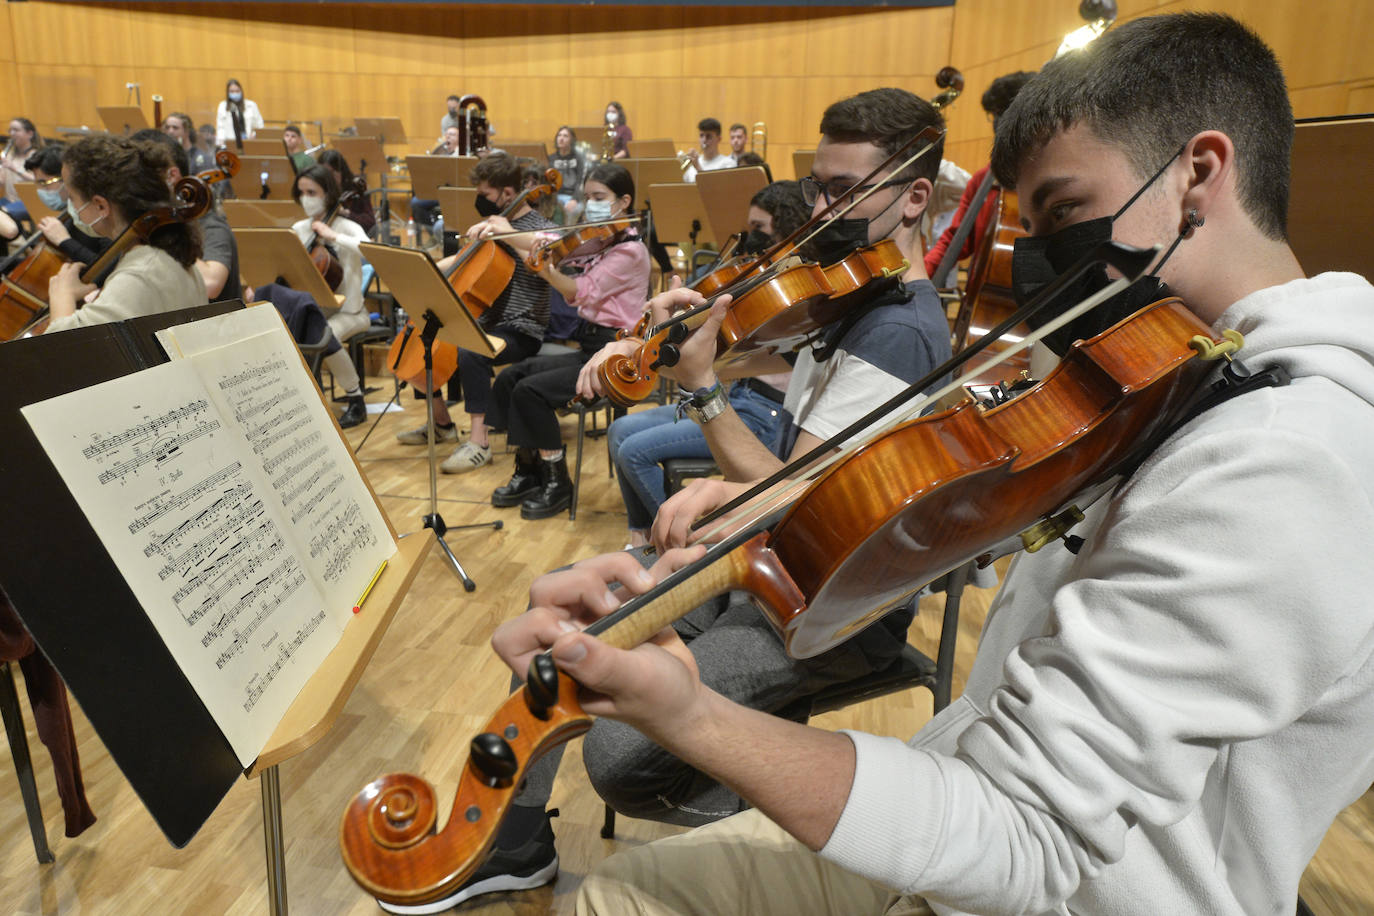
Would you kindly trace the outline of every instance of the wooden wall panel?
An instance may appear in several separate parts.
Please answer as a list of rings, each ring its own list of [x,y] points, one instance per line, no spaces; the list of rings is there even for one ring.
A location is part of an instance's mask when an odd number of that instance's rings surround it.
[[[637,137],[672,137],[680,149],[695,143],[695,122],[708,113],[728,123],[765,121],[777,177],[791,177],[790,150],[815,147],[820,114],[843,95],[882,85],[902,86],[928,98],[936,92],[932,74],[948,63],[965,73],[965,95],[948,110],[947,156],[972,171],[985,161],[992,131],[977,102],[991,78],[1014,69],[1036,69],[1052,54],[1063,34],[1080,24],[1074,0],[960,0],[952,7],[917,9],[629,7],[347,3],[105,4],[33,2],[0,8],[0,78],[0,95],[12,113],[31,116],[46,133],[59,124],[97,124],[95,105],[125,103],[125,82],[138,81],[149,113],[154,92],[201,123],[211,118],[228,76],[239,77],[267,119],[322,120],[330,133],[359,116],[401,116],[418,150],[434,144],[446,94],[473,92],[484,97],[502,138],[550,140],[558,124],[597,123],[607,99],[621,100]],[[1249,21],[1276,49],[1289,75],[1296,113],[1309,116],[1367,110],[1374,104],[1374,50],[1361,39],[1374,31],[1374,5],[1362,0],[1328,0],[1319,16],[1298,0],[1119,0],[1123,18],[1182,9],[1219,8]]]

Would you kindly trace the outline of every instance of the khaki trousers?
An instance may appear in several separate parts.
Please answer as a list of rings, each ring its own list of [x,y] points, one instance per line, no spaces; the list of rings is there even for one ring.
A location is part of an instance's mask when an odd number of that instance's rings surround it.
[[[834,914],[861,916],[929,916],[932,912],[921,897],[901,895],[819,857],[757,811],[750,810],[691,831],[619,853],[602,862],[581,884],[576,911],[580,916],[688,916],[725,916],[818,916]]]

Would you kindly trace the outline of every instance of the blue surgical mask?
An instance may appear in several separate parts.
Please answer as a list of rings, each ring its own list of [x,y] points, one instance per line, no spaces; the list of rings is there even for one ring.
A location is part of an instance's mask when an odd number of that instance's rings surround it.
[[[44,188],[37,188],[37,194],[41,202],[50,209],[59,211],[65,209],[65,203],[61,191]]]
[[[80,208],[76,208],[70,198],[66,205],[67,211],[72,220],[73,228],[89,236],[98,236],[99,234],[91,225],[87,223],[81,218],[80,214],[93,201],[89,201]]]
[[[611,201],[605,201],[589,199],[585,205],[585,217],[587,222],[594,222],[605,221],[611,219],[613,207]]]
[[[243,97],[241,92],[231,91],[228,95],[229,100],[237,103],[242,101]]]

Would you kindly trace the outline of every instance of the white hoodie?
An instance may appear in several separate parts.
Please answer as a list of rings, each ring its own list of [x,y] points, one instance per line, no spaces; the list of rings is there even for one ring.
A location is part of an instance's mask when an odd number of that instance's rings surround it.
[[[1374,312],[1374,287],[1357,275],[1333,273],[1256,292],[1231,306],[1217,323],[1246,335],[1241,358],[1253,370],[1281,364],[1294,378],[1289,386],[1253,392],[1218,405],[1172,435],[1111,498],[1098,501],[1076,532],[1087,540],[1078,556],[1058,547],[1017,559],[988,617],[965,694],[907,743],[853,733],[858,766],[847,806],[822,855],[888,886],[927,897],[938,913],[1292,914],[1300,876],[1334,817],[1374,782]]]

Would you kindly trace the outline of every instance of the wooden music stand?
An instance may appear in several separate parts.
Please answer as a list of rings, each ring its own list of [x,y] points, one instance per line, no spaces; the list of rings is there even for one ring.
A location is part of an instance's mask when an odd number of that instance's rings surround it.
[[[410,175],[413,196],[422,199],[437,199],[438,187],[473,187],[470,175],[472,169],[479,160],[473,156],[409,155],[406,160]]]
[[[501,142],[497,141],[493,146],[502,150],[513,157],[521,157],[533,159],[542,166],[548,162],[548,153],[546,144],[542,142],[530,141],[519,141]]]
[[[670,138],[655,138],[657,139],[630,140],[627,145],[630,158],[676,158],[676,147],[674,141]]]
[[[54,211],[41,201],[37,193],[37,186],[35,182],[20,181],[15,183],[15,190],[30,216],[31,221],[36,225],[39,220],[48,216],[59,216],[62,211]]]
[[[1290,244],[1306,274],[1311,275],[1330,270],[1350,271],[1374,278],[1374,250],[1369,243],[1363,217],[1374,204],[1374,189],[1369,180],[1369,163],[1374,157],[1374,114],[1351,117],[1298,120],[1296,127],[1291,159],[1292,166],[1288,232]]]
[[[238,246],[241,276],[248,285],[256,287],[276,281],[281,276],[292,289],[309,293],[327,316],[337,312],[341,299],[332,292],[309,257],[304,246],[292,230],[283,228],[234,228],[233,234]]]
[[[651,184],[645,198],[647,206],[652,209],[658,238],[663,242],[673,242],[683,249],[690,261],[696,249],[715,242],[698,187],[691,183]]]
[[[816,152],[815,150],[794,150],[793,155],[794,175],[795,179],[799,180],[810,175]]]
[[[146,128],[150,127],[148,120],[142,109],[137,106],[97,106],[98,115],[110,133],[125,136]]]
[[[647,188],[655,184],[672,184],[683,183],[684,171],[679,161],[674,158],[628,158],[617,161],[631,171],[637,189]]]
[[[384,145],[396,145],[406,143],[407,134],[399,117],[360,118],[355,118],[355,123],[359,136],[378,137]]]
[[[573,131],[579,142],[584,142],[590,145],[595,154],[599,159],[605,128],[603,124],[588,126],[572,126]]]
[[[235,182],[235,191],[241,199],[259,199],[264,176],[269,191],[266,200],[291,200],[296,173],[291,160],[284,155],[279,154],[270,156],[246,155],[240,157],[241,167]]]
[[[723,169],[697,173],[696,182],[714,237],[719,240],[724,240],[735,233],[747,230],[749,202],[756,193],[767,185],[767,177],[762,167],[752,167]]]
[[[304,211],[294,200],[250,200],[226,199],[220,203],[230,227],[235,229],[276,227],[288,229],[296,222],[306,217]]]
[[[255,139],[262,140],[282,140],[284,136],[285,127],[265,126],[255,130]]]
[[[243,148],[241,156],[286,156],[284,143],[281,138],[266,138],[262,136],[263,131],[259,131],[254,139],[244,138],[243,143]],[[236,149],[236,146],[231,145],[231,149]]]
[[[367,176],[370,187],[380,187],[380,175],[389,168],[386,160],[381,140],[374,136],[349,137],[339,136],[330,138],[329,145],[342,154],[355,173]]]
[[[446,231],[459,232],[481,219],[475,209],[476,190],[472,188],[439,187],[436,194],[440,205],[440,212],[444,215]]]

